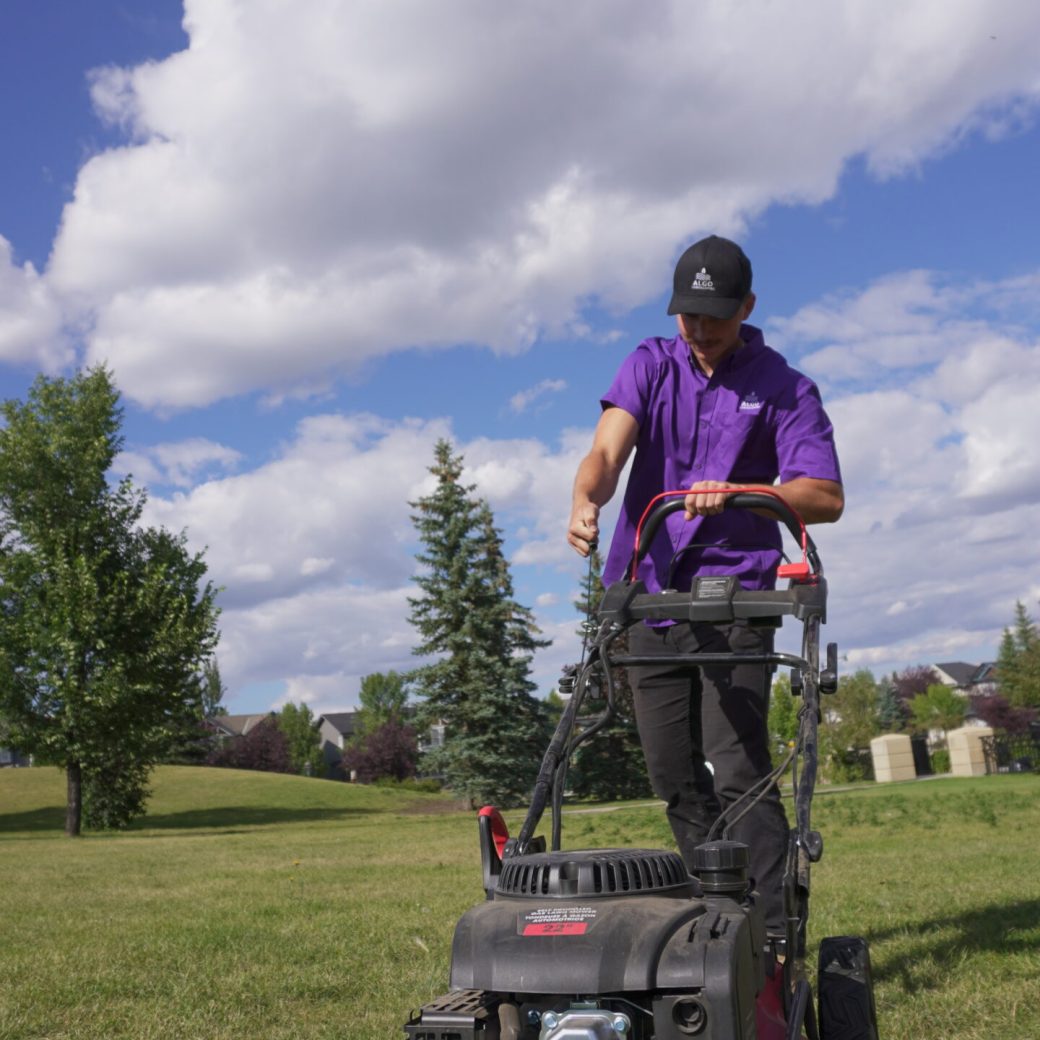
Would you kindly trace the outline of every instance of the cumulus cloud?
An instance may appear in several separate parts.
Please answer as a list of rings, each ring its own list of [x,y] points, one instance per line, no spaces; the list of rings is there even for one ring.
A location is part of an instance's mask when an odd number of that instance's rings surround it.
[[[833,580],[832,622],[839,627],[852,663],[890,666],[963,654],[993,656],[1016,599],[1024,596],[1022,563],[1033,555],[1030,533],[1040,521],[1040,467],[1034,447],[1040,432],[1035,401],[1040,399],[1040,340],[1035,329],[1007,323],[1000,300],[1014,296],[1028,315],[1040,299],[1034,276],[997,284],[956,283],[930,272],[893,273],[858,292],[819,301],[775,325],[779,337],[824,388],[842,459],[848,502],[846,514],[837,526],[814,530]]]
[[[114,472],[133,476],[138,483],[190,487],[198,483],[203,473],[214,468],[224,471],[234,469],[242,457],[240,452],[204,438],[190,438],[183,441],[153,445],[139,450],[128,450],[120,453],[113,465]]]
[[[957,3],[914,0],[882,18],[867,0],[784,5],[657,2],[637,7],[618,0],[500,6],[312,0],[305,13],[278,1],[186,0],[188,49],[161,62],[95,71],[91,89],[98,114],[127,133],[128,145],[93,157],[81,171],[49,264],[47,279],[86,330],[87,359],[110,361],[127,395],[151,407],[189,407],[250,390],[287,395],[395,350],[477,343],[504,352],[522,350],[542,334],[591,333],[583,309],[590,300],[620,312],[654,295],[676,249],[699,230],[738,233],[749,218],[774,201],[818,201],[832,194],[846,160],[860,154],[880,177],[903,170],[973,131],[996,133],[1032,112],[1040,91],[1034,53],[1040,13],[1016,0]],[[403,313],[422,313],[422,325],[400,320]]]
[[[303,419],[277,458],[250,471],[205,481],[187,491],[149,499],[145,520],[175,530],[186,529],[198,548],[207,547],[215,582],[225,586],[224,603],[235,608],[296,596],[309,588],[337,583],[397,589],[409,580],[414,564],[409,549],[415,543],[408,503],[423,492],[435,440],[451,432],[446,422],[392,422],[367,415],[324,414]]]
[[[187,531],[193,548],[205,551],[213,582],[223,587],[220,664],[230,689],[278,679],[278,697],[305,701],[317,710],[338,710],[356,696],[361,676],[371,672],[412,668],[415,635],[407,621],[417,545],[408,503],[431,491],[435,480],[428,472],[437,438],[453,436],[447,420],[423,422],[331,413],[302,420],[277,457],[249,471],[209,479],[186,491],[150,496],[144,522]],[[514,567],[537,583],[578,571],[577,557],[565,546],[562,534],[574,470],[592,432],[573,430],[552,447],[533,439],[509,441],[486,438],[454,443],[467,462],[462,479],[488,500],[505,535]],[[539,654],[538,682],[553,684],[562,659],[573,652],[574,620],[566,622],[567,645]],[[554,632],[559,623],[546,614],[560,599],[550,590],[535,598],[544,625]]]
[[[72,357],[72,345],[64,333],[61,309],[50,288],[30,262],[18,267],[13,261],[11,244],[0,235],[0,362],[35,363],[48,372],[55,372]]]

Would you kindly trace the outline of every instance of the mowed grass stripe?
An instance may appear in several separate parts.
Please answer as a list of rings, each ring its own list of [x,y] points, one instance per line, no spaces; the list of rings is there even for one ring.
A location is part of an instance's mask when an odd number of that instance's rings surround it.
[[[228,770],[165,766],[157,771],[149,816],[125,833],[62,837],[64,779],[55,769],[0,770],[0,907],[5,933],[0,948],[0,1038],[343,1038],[365,1040],[399,1036],[408,1011],[446,989],[452,930],[459,915],[481,897],[475,818],[430,795]],[[871,941],[883,1038],[1032,1038],[1040,1036],[1040,870],[1036,866],[1040,780],[1030,775],[938,781],[822,794],[814,808],[814,822],[825,834],[825,859],[814,868],[811,935],[861,933]],[[568,846],[670,845],[670,833],[658,807],[632,806],[611,813],[569,815],[563,835]]]

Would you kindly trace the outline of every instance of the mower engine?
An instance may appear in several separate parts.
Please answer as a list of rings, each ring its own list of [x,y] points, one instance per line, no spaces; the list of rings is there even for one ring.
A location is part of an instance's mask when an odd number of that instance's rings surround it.
[[[412,1040],[674,1040],[749,1040],[756,1037],[756,999],[767,971],[764,926],[756,895],[749,889],[746,845],[720,840],[700,846],[694,878],[676,852],[640,849],[594,849],[520,855],[506,859],[486,901],[466,912],[456,927],[452,950],[451,993],[427,1005],[404,1028]]]

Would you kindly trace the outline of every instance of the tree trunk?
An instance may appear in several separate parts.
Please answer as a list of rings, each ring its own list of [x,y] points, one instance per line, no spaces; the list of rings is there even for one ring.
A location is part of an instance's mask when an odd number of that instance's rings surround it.
[[[65,828],[65,835],[71,837],[80,836],[81,830],[82,802],[82,770],[79,762],[69,762],[67,766],[67,806]]]

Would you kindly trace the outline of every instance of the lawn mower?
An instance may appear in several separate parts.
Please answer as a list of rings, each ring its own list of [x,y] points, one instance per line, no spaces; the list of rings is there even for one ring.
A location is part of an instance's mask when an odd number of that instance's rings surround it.
[[[785,590],[745,590],[733,576],[696,576],[689,591],[648,593],[635,572],[666,516],[682,508],[686,492],[667,492],[654,499],[640,520],[629,573],[606,589],[594,617],[583,662],[566,670],[563,687],[573,691],[541,763],[528,812],[518,834],[511,838],[499,810],[487,806],[477,815],[485,900],[462,915],[454,933],[449,993],[424,1005],[403,1028],[413,1040],[878,1040],[868,950],[862,938],[828,937],[820,943],[815,997],[805,959],[811,865],[823,855],[822,836],[811,828],[810,813],[817,772],[820,695],[837,687],[837,647],[830,643],[821,667],[818,636],[826,613],[826,584],[817,551],[801,520],[777,494],[755,490],[730,495],[725,507],[770,512],[798,542],[801,558],[780,564],[778,576],[789,584]],[[725,810],[696,851],[692,874],[676,851],[637,848],[561,849],[561,820],[568,761],[576,749],[604,727],[615,709],[615,669],[650,660],[611,650],[628,627],[648,619],[779,626],[787,616],[802,624],[802,653],[704,654],[674,658],[676,664],[722,666],[751,663],[791,669],[791,689],[802,698],[797,739],[770,776]],[[793,791],[793,819],[783,881],[786,935],[767,937],[761,903],[748,870],[748,846],[728,839],[735,819],[790,771]],[[551,843],[534,833],[549,803],[552,809]],[[582,716],[585,700],[606,702],[598,716]]]

